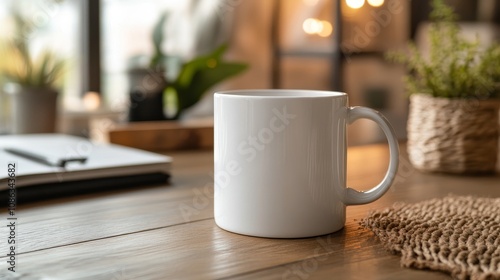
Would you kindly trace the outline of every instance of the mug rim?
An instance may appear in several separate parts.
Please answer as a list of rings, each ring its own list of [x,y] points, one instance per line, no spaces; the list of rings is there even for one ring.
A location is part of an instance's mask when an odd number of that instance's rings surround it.
[[[297,89],[241,89],[239,90],[231,90],[215,92],[214,96],[218,96],[240,98],[260,98],[271,99],[276,98],[280,99],[287,98],[324,98],[341,97],[345,97],[348,95],[344,92],[332,91],[315,90]]]

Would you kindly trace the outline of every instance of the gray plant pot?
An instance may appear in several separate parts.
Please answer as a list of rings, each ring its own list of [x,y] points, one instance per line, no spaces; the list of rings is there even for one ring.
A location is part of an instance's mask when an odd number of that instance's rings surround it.
[[[6,91],[11,96],[12,112],[12,124],[11,129],[13,134],[49,133],[53,133],[56,131],[57,101],[58,93],[56,90],[48,88],[38,88],[19,86],[18,85],[14,86],[10,85]]]

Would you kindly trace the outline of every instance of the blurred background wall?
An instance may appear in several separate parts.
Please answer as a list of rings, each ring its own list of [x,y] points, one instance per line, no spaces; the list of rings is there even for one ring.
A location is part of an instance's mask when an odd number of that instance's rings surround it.
[[[401,78],[404,73],[403,67],[385,62],[384,53],[391,50],[404,49],[409,39],[416,39],[419,48],[426,49],[426,38],[422,35],[430,8],[428,0],[340,0],[341,17],[337,8],[339,2],[332,0],[65,0],[3,0],[0,9],[1,39],[3,43],[13,34],[13,10],[17,7],[32,23],[32,49],[52,48],[68,60],[68,70],[64,77],[63,97],[60,101],[65,131],[74,134],[83,134],[78,122],[86,122],[89,115],[96,114],[94,98],[86,98],[88,91],[96,91],[100,113],[113,115],[118,120],[122,119],[130,105],[127,71],[138,65],[145,65],[154,50],[151,37],[154,28],[163,14],[168,13],[162,47],[166,54],[181,61],[190,59],[224,42],[228,43],[227,59],[246,62],[250,66],[247,71],[212,88],[198,105],[186,112],[183,118],[210,118],[213,114],[212,93],[217,90],[251,88],[281,88],[339,90],[348,92],[351,106],[368,106],[381,111],[394,126],[399,137],[404,140],[408,100]],[[495,0],[448,0],[460,16],[466,33],[473,37],[477,32],[487,43],[499,39],[500,2]],[[384,139],[378,128],[369,121],[361,121],[350,128],[349,143],[353,145],[371,143]],[[0,131],[8,131],[9,104],[4,95],[0,95]],[[173,77],[179,69],[174,63],[167,65],[167,75]],[[339,77],[341,85],[334,85],[333,81]],[[337,49],[341,51],[339,61]],[[0,84],[4,82],[0,76]]]

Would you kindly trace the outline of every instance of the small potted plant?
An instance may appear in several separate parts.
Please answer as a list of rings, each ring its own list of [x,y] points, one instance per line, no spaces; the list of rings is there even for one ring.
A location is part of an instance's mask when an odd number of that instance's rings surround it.
[[[227,45],[221,45],[212,52],[204,55],[199,56],[183,64],[177,77],[174,81],[170,82],[164,93],[164,108],[173,107],[173,112],[172,119],[178,119],[183,111],[195,105],[203,96],[209,88],[226,79],[242,72],[248,67],[246,63],[232,62],[227,62],[222,58],[227,48]]]
[[[202,53],[185,62],[181,58],[168,55],[161,49],[165,39],[164,28],[168,19],[168,13],[163,13],[152,30],[152,41],[154,48],[154,52],[149,61],[148,67],[134,67],[129,72],[130,90],[130,98],[129,121],[177,120],[185,110],[193,106],[199,101],[209,88],[224,80],[243,72],[249,66],[244,63],[226,61],[223,56],[228,47],[224,44],[218,45],[207,35],[203,44],[204,50],[211,49],[206,53]],[[167,65],[180,70],[174,74],[172,79],[166,79]],[[140,55],[131,58],[130,64],[138,65],[144,57]],[[206,31],[206,35],[213,31],[208,24]]]
[[[130,90],[129,95],[130,102],[129,111],[129,121],[151,121],[164,120],[163,107],[163,92],[167,85],[166,74],[166,66],[168,57],[164,53],[161,47],[164,40],[164,29],[165,23],[168,18],[168,14],[164,13],[160,17],[153,29],[151,36],[154,51],[153,55],[149,58],[149,62],[147,66],[139,66],[144,57],[140,55],[131,58],[129,62],[132,65],[128,71],[129,86]]]
[[[500,45],[495,44],[485,49],[481,47],[478,40],[471,42],[461,37],[456,15],[450,7],[445,5],[442,0],[434,0],[429,29],[430,49],[427,57],[419,51],[415,45],[410,44],[410,54],[392,53],[388,55],[389,59],[404,64],[410,72],[404,79],[411,95],[409,117],[407,126],[408,136],[408,152],[411,163],[419,170],[452,173],[490,173],[495,171],[497,161],[499,126],[498,122],[500,82]]]
[[[25,33],[27,29],[28,23],[20,14],[14,13],[16,36],[11,42],[5,45],[3,51],[5,54],[3,65],[2,73],[7,83],[4,87],[6,93],[10,94],[11,100],[12,126],[12,133],[16,134],[33,133],[48,133],[55,132],[56,127],[57,105],[58,92],[56,84],[63,71],[64,63],[55,53],[48,50],[43,51],[36,56],[31,53],[28,43],[29,34]]]

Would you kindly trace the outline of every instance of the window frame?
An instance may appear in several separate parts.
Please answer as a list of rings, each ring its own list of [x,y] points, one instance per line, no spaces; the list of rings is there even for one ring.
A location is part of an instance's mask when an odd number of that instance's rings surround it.
[[[81,2],[81,46],[80,50],[81,54],[81,96],[90,91],[101,94],[101,32],[100,24],[101,22],[101,0],[86,0]]]

